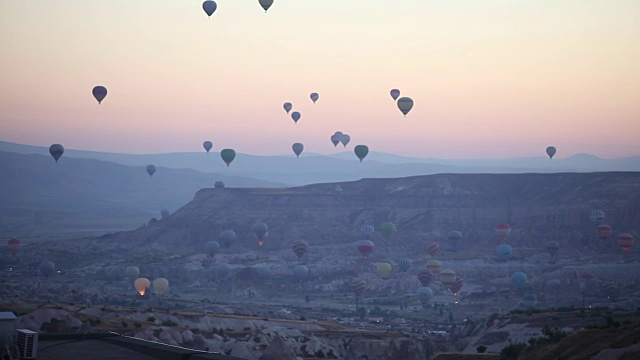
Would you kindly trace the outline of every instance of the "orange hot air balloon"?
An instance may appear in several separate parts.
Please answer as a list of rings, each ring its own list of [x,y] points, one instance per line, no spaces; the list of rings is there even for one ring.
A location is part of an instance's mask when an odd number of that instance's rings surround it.
[[[429,270],[435,275],[435,274],[439,274],[442,266],[442,264],[440,261],[436,260],[431,260],[426,263],[426,268]]]
[[[134,285],[135,288],[141,296],[144,296],[147,290],[151,285],[151,283],[149,279],[145,278],[139,278],[135,280]]]
[[[613,232],[612,226],[604,224],[598,226],[596,231],[599,239],[603,241],[608,240],[611,236]]]

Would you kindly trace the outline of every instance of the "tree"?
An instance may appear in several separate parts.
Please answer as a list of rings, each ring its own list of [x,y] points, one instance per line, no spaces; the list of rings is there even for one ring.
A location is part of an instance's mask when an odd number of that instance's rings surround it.
[[[480,353],[485,353],[487,349],[487,347],[483,345],[481,345],[477,347],[477,352]]]
[[[356,311],[357,316],[361,319],[365,319],[364,318],[366,315],[366,309],[363,307],[358,307]]]
[[[305,302],[308,303],[310,302],[310,298],[309,295],[305,295]]]
[[[452,311],[450,311],[449,314],[449,321],[451,324],[454,320],[454,317]]]

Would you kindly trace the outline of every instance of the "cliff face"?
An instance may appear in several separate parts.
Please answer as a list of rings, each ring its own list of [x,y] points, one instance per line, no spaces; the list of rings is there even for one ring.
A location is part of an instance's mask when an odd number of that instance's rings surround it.
[[[106,236],[104,240],[126,247],[142,245],[161,250],[183,251],[219,238],[219,233],[225,229],[233,229],[238,236],[230,251],[244,251],[258,248],[251,227],[258,222],[265,222],[269,227],[265,248],[271,250],[288,248],[294,240],[305,239],[312,246],[347,244],[362,238],[359,229],[364,224],[373,224],[378,231],[371,237],[378,249],[384,249],[388,254],[405,255],[422,250],[429,241],[438,241],[444,251],[453,250],[453,245],[446,238],[450,230],[460,230],[463,234],[457,248],[470,250],[496,246],[499,242],[495,235],[494,226],[498,223],[507,222],[513,227],[508,241],[515,247],[539,247],[549,240],[558,240],[563,247],[584,245],[594,241],[596,224],[589,219],[592,209],[601,209],[607,214],[603,223],[612,225],[616,233],[637,231],[640,223],[640,172],[610,172],[606,173],[518,174],[444,174],[393,179],[368,179],[352,182],[313,185],[282,189],[243,189],[239,188],[203,189],[197,192],[193,200],[170,216],[134,231]],[[386,221],[394,222],[398,231],[388,240],[379,233],[380,224]]]

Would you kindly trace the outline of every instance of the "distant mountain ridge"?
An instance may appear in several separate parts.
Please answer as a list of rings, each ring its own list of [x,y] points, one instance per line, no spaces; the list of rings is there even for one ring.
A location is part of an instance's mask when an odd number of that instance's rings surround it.
[[[625,171],[640,171],[640,156],[624,158],[606,159],[587,154],[578,154],[565,158],[551,160],[545,156],[525,158],[489,159],[440,159],[409,157],[372,151],[363,162],[359,163],[354,154],[349,150],[336,154],[326,155],[311,153],[304,153],[298,158],[292,155],[259,156],[239,153],[229,168],[222,161],[218,152],[191,152],[136,155],[138,154],[122,154],[66,149],[63,158],[80,158],[95,159],[133,166],[145,166],[149,164],[176,169],[191,169],[206,173],[218,172],[222,174],[241,176],[293,186],[297,186],[318,183],[358,180],[362,178],[388,178],[445,173],[535,173]],[[27,154],[39,154],[48,156],[48,148],[4,142],[0,142],[0,151]]]

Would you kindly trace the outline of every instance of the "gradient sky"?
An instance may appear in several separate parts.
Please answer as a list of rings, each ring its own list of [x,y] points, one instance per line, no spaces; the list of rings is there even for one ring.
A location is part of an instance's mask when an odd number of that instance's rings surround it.
[[[204,140],[214,141],[214,152],[226,147],[253,154],[289,154],[293,142],[304,142],[306,152],[335,153],[329,138],[336,130],[350,134],[353,145],[368,144],[371,150],[426,157],[455,158],[541,156],[548,145],[556,145],[559,158],[582,152],[607,157],[640,155],[640,1],[636,0],[447,0],[277,0],[266,15],[256,0],[219,0],[217,11],[209,20],[197,0],[66,0],[44,1],[0,0],[0,140],[46,146],[57,142],[74,149],[132,153],[200,151]],[[405,119],[388,93],[394,86],[415,100],[414,108]],[[94,85],[105,85],[110,93],[100,106],[90,92]],[[296,125],[281,107],[290,100],[303,117]],[[315,90],[321,98],[314,106],[308,96]]]

